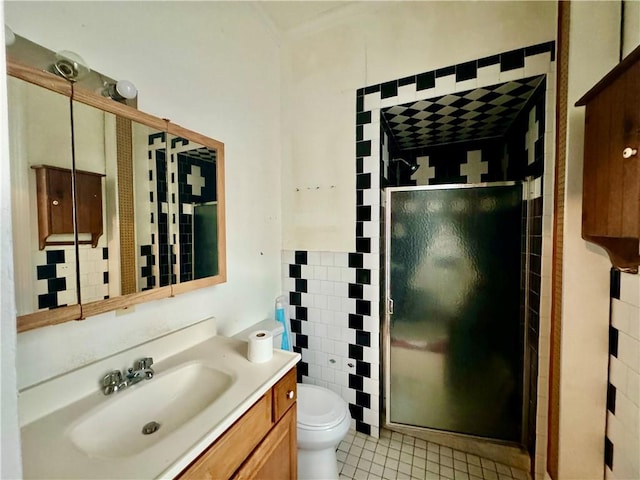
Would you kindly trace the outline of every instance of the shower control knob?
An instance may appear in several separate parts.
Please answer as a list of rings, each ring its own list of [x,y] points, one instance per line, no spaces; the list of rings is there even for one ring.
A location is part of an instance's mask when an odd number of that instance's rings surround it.
[[[637,154],[638,150],[630,147],[626,147],[623,151],[623,158],[626,159],[630,158],[630,157],[638,155]]]
[[[290,400],[294,398],[294,392],[291,390],[289,390],[286,394],[287,398],[290,399]]]

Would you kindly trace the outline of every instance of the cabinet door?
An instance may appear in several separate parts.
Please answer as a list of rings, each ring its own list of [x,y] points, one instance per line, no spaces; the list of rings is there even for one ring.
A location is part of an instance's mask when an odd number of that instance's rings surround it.
[[[290,408],[280,421],[265,438],[234,476],[234,480],[246,479],[293,480],[297,479],[297,461],[296,408]]]
[[[637,148],[639,138],[640,120],[640,89],[637,82],[640,77],[640,62],[619,76],[614,82],[587,103],[585,136],[583,202],[583,237],[637,237],[640,232],[640,216],[638,206],[640,197],[638,155],[627,159],[623,158],[622,152],[627,147]]]
[[[74,234],[73,216],[72,179],[70,170],[48,169],[42,169],[37,173],[45,175],[46,181],[46,190],[43,195],[39,192],[39,199],[47,203],[47,208],[41,208],[45,211],[49,210],[48,218],[42,218],[41,221],[49,220],[50,224],[49,232],[52,234]]]
[[[102,235],[103,231],[102,187],[102,176],[89,173],[77,171],[76,175],[77,189],[76,187],[77,196],[78,234],[91,233],[91,245],[95,248],[98,242],[98,238]]]

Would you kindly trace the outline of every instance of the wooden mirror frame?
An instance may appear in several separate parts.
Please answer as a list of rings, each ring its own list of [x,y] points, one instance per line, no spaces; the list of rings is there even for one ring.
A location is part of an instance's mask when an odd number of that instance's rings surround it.
[[[81,320],[87,317],[125,308],[145,302],[174,296],[178,294],[226,282],[226,251],[224,161],[224,143],[172,123],[167,119],[159,118],[90,91],[78,87],[51,73],[22,65],[9,58],[7,58],[7,75],[67,96],[72,100],[147,126],[163,132],[181,137],[216,150],[216,182],[218,209],[218,274],[214,276],[183,282],[83,304],[83,303],[17,316],[17,332],[22,332],[46,326],[74,320]]]

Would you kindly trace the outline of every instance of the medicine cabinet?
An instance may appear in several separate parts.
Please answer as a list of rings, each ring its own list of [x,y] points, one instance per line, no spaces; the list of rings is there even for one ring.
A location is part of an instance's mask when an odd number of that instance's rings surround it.
[[[204,287],[226,282],[226,255],[224,189],[224,144],[218,141],[72,84],[50,73],[27,67],[9,59],[7,63],[8,78],[14,257],[19,331],[75,320]]]

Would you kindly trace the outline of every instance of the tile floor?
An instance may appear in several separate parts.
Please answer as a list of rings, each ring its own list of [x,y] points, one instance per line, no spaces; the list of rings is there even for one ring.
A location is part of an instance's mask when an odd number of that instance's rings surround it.
[[[362,479],[371,480],[416,480],[527,480],[531,477],[527,472],[483,458],[399,433],[382,429],[379,439],[351,430],[343,441],[338,445],[337,455],[340,480]]]

